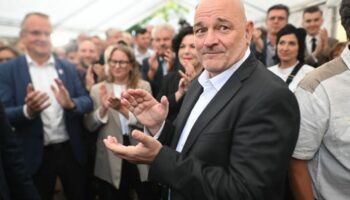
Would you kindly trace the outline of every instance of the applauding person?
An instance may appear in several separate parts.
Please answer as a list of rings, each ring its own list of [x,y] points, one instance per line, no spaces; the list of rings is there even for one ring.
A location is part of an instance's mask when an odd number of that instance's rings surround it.
[[[94,103],[94,111],[86,116],[84,122],[89,131],[98,131],[97,148],[94,173],[98,180],[99,184],[98,194],[101,199],[130,199],[130,188],[135,189],[140,199],[147,198],[151,190],[146,190],[146,184],[141,184],[141,181],[146,181],[148,169],[146,165],[137,165],[131,164],[113,155],[113,153],[107,150],[103,143],[103,139],[110,133],[125,145],[136,144],[134,140],[129,137],[130,125],[137,125],[137,121],[133,114],[124,106],[120,104],[121,93],[130,88],[139,88],[151,93],[150,86],[148,82],[141,80],[138,65],[132,50],[128,47],[123,45],[111,46],[112,50],[107,49],[110,53],[107,57],[107,81],[102,82],[93,86],[90,94]]]

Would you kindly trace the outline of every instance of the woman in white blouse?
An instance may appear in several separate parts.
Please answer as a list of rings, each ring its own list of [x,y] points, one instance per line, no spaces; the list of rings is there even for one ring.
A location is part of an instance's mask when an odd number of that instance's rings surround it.
[[[314,69],[312,66],[304,64],[305,34],[306,36],[305,30],[300,28],[296,28],[292,25],[288,24],[277,33],[276,57],[279,62],[278,64],[267,68],[278,76],[284,81],[288,84],[289,89],[294,92],[298,84],[303,78],[306,74]]]
[[[98,179],[98,187],[97,192],[100,199],[132,199],[130,190],[134,190],[138,195],[139,199],[147,199],[151,193],[150,189],[143,187],[146,185],[140,182],[147,180],[148,168],[146,165],[135,165],[119,158],[106,148],[103,141],[108,135],[112,135],[117,138],[119,142],[129,146],[138,144],[129,135],[131,126],[137,126],[137,121],[134,115],[125,107],[120,104],[120,97],[122,92],[130,88],[140,88],[146,90],[151,93],[151,88],[149,83],[141,79],[139,68],[132,49],[123,45],[108,47],[105,53],[105,57],[107,80],[98,84],[94,85],[91,89],[90,95],[94,103],[94,111],[84,117],[84,122],[85,126],[89,131],[97,133],[96,152],[94,174]]]

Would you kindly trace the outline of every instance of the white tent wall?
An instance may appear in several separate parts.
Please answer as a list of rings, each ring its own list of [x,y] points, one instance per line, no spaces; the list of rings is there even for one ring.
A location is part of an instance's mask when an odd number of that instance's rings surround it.
[[[130,0],[126,1],[120,0],[62,0],[58,1],[48,0],[0,0],[0,38],[4,36],[9,37],[17,37],[19,32],[20,23],[26,13],[36,11],[43,12],[49,15],[54,28],[54,32],[52,36],[53,44],[57,46],[67,43],[70,39],[74,38],[81,32],[97,35],[104,37],[104,31],[112,27],[117,27],[122,29],[126,29],[147,17],[163,6],[169,1],[176,2],[191,11],[185,16],[177,16],[184,17],[188,22],[193,23],[194,10],[199,0]],[[339,16],[338,12],[340,0],[244,0],[247,16],[247,18],[254,21],[256,26],[264,26],[265,22],[266,12],[269,7],[275,4],[281,3],[289,6],[291,11],[290,22],[297,26],[301,26],[302,10],[306,7],[312,5],[320,5],[324,12],[325,21],[323,26],[327,28],[330,36],[336,37],[344,41],[345,39],[343,28],[339,28]],[[170,18],[171,23],[176,25],[178,20],[175,16]],[[154,19],[154,23],[160,22]]]

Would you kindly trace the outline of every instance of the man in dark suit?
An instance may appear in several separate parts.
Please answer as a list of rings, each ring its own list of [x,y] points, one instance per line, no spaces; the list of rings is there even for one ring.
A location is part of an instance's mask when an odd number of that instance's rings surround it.
[[[277,34],[282,28],[288,24],[289,12],[289,8],[282,4],[277,4],[270,7],[267,12],[266,21],[267,32],[265,35],[257,34],[253,34],[253,41],[251,45],[251,49],[253,53],[257,58],[259,60],[267,67],[273,66],[273,65],[277,64],[277,60],[274,58],[276,53],[276,46]]]
[[[28,172],[25,167],[24,162],[23,155],[17,138],[13,133],[9,124],[6,118],[2,104],[0,102],[0,168],[0,199],[6,200],[15,199],[40,199],[37,191]]]
[[[173,125],[164,122],[167,114],[168,104],[166,97],[162,98],[160,103],[141,90],[129,90],[123,94],[122,103],[130,109],[153,137],[146,135],[139,131],[133,131],[132,136],[141,142],[136,146],[123,146],[114,138],[109,136],[104,142],[116,155],[133,162],[150,164],[149,179],[155,181],[168,187],[170,192],[164,199],[180,200],[185,199],[255,199],[278,200],[283,198],[289,160],[298,136],[300,118],[298,105],[294,96],[280,79],[271,74],[254,56],[249,49],[249,43],[252,36],[253,23],[246,19],[242,0],[202,0],[196,9],[194,27],[196,49],[205,70],[190,85],[177,118]],[[154,138],[158,137],[159,141]]]
[[[53,57],[51,53],[51,45],[50,36],[52,28],[47,15],[40,13],[29,13],[23,20],[21,27],[20,37],[26,47],[26,54],[0,66],[0,99],[3,103],[10,123],[14,128],[16,136],[19,137],[25,160],[26,167],[33,177],[34,182],[43,200],[52,198],[57,175],[61,179],[64,191],[68,199],[85,199],[85,180],[84,165],[86,158],[81,132],[82,125],[81,121],[83,114],[89,112],[92,108],[92,102],[81,83],[74,66],[67,62]]]
[[[330,51],[333,46],[337,43],[336,39],[328,37],[328,33],[327,33],[326,29],[321,29],[324,20],[322,12],[318,6],[313,6],[306,8],[303,12],[303,26],[307,33],[305,40],[306,51],[305,52],[305,63],[315,67],[317,67],[329,61],[330,59]]]
[[[141,68],[143,79],[150,82],[153,95],[156,97],[161,87],[162,81],[164,76],[169,72],[174,70],[174,55],[172,49],[172,40],[174,36],[174,31],[173,27],[169,24],[162,24],[153,28],[152,33],[152,37],[153,41],[152,41],[154,52],[150,57],[145,58],[142,62]]]

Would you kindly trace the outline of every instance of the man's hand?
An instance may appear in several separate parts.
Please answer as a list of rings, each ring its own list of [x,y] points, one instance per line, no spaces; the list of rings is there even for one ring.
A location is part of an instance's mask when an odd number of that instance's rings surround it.
[[[88,91],[90,91],[91,88],[95,83],[93,71],[93,65],[90,65],[87,69],[85,77],[85,86]]]
[[[121,103],[129,109],[133,113],[140,123],[144,124],[149,130],[153,134],[159,131],[162,124],[166,118],[168,113],[168,99],[164,96],[162,97],[161,102],[158,102],[151,94],[144,90],[140,89],[130,89],[122,93]]]
[[[70,96],[67,90],[60,79],[56,78],[55,81],[57,85],[57,88],[55,85],[51,85],[51,89],[52,89],[55,96],[58,102],[64,109],[68,109],[69,110],[74,108],[75,107],[75,103],[71,100]]]
[[[166,61],[167,67],[168,72],[172,71],[174,66],[174,57],[173,53],[171,49],[167,49],[164,54],[164,60]]]
[[[316,58],[321,55],[321,53],[325,51],[328,47],[328,34],[326,29],[322,29],[319,34],[320,36],[320,38],[317,44],[314,52],[312,53],[315,58]]]
[[[255,44],[256,50],[257,52],[261,53],[263,51],[264,47],[264,42],[262,38],[262,30],[255,28],[253,32],[252,39]]]
[[[136,146],[124,146],[123,144],[119,143],[115,137],[109,136],[105,139],[104,138],[104,142],[107,148],[112,151],[115,155],[123,159],[125,159],[133,163],[139,164],[150,164],[152,163],[162,147],[161,143],[157,140],[156,139],[137,130],[132,131],[132,137],[139,142]]]
[[[51,105],[48,94],[45,92],[38,91],[34,91],[33,86],[32,84],[28,84],[27,89],[27,95],[25,98],[25,102],[27,106],[27,112],[30,118],[34,117],[37,114]]]
[[[157,58],[157,52],[153,52],[155,53],[151,56],[150,56],[148,60],[149,68],[147,75],[149,80],[153,80],[155,75],[157,71],[159,66]]]

